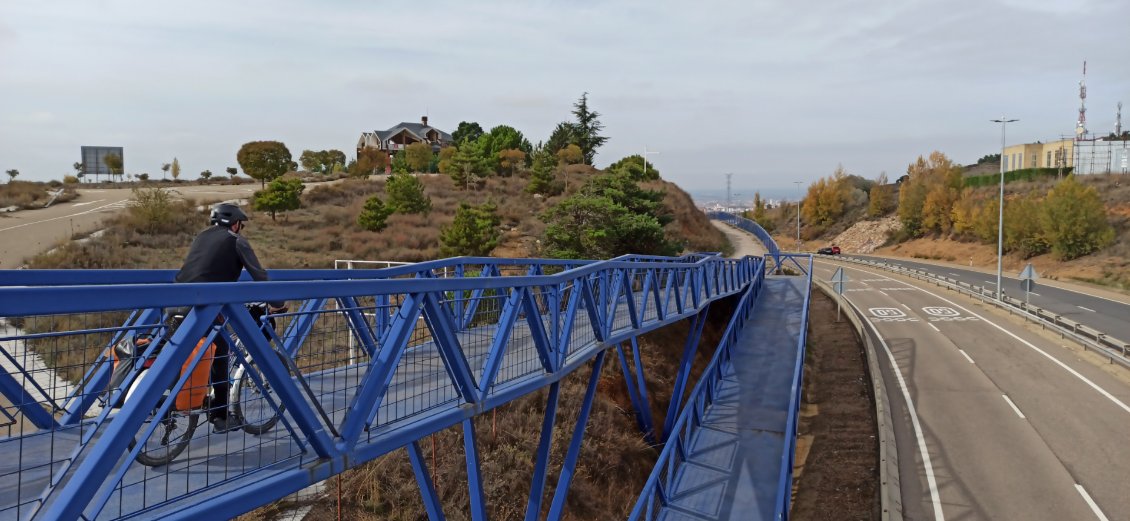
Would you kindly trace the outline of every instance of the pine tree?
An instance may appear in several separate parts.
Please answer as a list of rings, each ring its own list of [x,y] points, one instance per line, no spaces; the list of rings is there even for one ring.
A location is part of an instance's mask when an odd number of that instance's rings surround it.
[[[440,238],[441,244],[441,256],[486,256],[497,246],[500,236],[499,226],[501,219],[497,213],[497,206],[491,202],[476,206],[461,202],[451,225],[442,229]]]
[[[428,213],[431,209],[431,199],[424,192],[424,186],[417,177],[403,173],[396,173],[388,177],[385,187],[385,191],[388,198],[388,205],[394,212],[405,213]]]
[[[597,151],[609,138],[600,135],[603,126],[599,119],[599,112],[589,110],[587,102],[587,91],[582,96],[574,105],[573,113],[576,118],[575,128],[577,144],[583,152],[583,162],[587,165],[592,165]]]
[[[379,232],[387,226],[386,219],[393,213],[393,209],[387,207],[381,199],[376,194],[366,200],[362,210],[359,214],[357,220],[358,225],[365,230]]]

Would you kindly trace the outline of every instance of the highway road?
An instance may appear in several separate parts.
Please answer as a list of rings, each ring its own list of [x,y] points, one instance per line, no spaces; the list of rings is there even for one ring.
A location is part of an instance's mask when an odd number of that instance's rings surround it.
[[[77,199],[42,209],[25,210],[0,214],[0,269],[17,268],[23,264],[24,260],[47,250],[77,234],[89,233],[100,228],[102,219],[126,208],[133,194],[129,188],[99,189],[81,188]],[[177,186],[174,190],[183,196],[205,202],[209,202],[250,197],[259,184],[231,185]]]
[[[1125,481],[1130,472],[1130,446],[1126,442],[1130,427],[1130,374],[1104,370],[1065,347],[1057,338],[1027,329],[1023,323],[968,299],[876,270],[844,265],[849,280],[844,295],[860,312],[882,340],[879,359],[892,406],[905,519],[1098,520],[1130,519],[1130,495],[1125,494]],[[838,264],[820,260],[814,276],[828,281]]]
[[[1130,342],[1130,297],[1120,298],[1114,295],[1110,297],[1100,295],[1101,291],[1092,290],[1079,286],[1066,288],[1060,283],[1046,284],[1037,279],[1036,288],[1028,295],[1032,304],[1105,333],[1120,340]],[[926,263],[907,260],[868,256],[852,255],[852,257],[882,262],[914,269],[921,269],[945,277],[995,290],[996,284],[996,274],[951,266]],[[1005,294],[1023,300],[1024,296],[1017,274],[1005,272],[1001,283]]]

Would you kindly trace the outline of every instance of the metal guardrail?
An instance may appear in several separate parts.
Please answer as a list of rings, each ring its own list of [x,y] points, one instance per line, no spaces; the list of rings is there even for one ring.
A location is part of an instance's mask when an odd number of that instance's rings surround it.
[[[1112,363],[1116,363],[1130,369],[1130,344],[1122,340],[1039,307],[1005,295],[1003,299],[997,300],[992,289],[959,281],[955,279],[936,275],[926,270],[908,268],[887,263],[843,256],[837,258],[829,257],[829,259],[873,267],[896,273],[937,285],[977,299],[986,304],[991,304],[1058,333],[1064,338],[1070,338],[1086,349],[1091,349],[1107,357]]]
[[[840,300],[848,318],[862,341],[867,359],[867,367],[871,383],[872,395],[875,408],[879,455],[879,485],[878,489],[881,511],[881,520],[886,521],[899,521],[903,520],[902,509],[901,486],[897,445],[893,429],[893,422],[889,396],[886,391],[886,385],[879,363],[878,351],[875,345],[878,340],[874,329],[865,327],[860,311],[842,296],[836,293],[826,281],[814,279],[815,286],[834,300]]]

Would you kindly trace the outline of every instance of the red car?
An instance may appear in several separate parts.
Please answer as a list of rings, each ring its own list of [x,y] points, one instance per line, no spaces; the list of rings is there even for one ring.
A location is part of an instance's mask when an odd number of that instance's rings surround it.
[[[830,247],[826,247],[818,249],[817,252],[818,254],[829,255],[840,255],[841,251],[840,247],[836,246],[832,246]]]

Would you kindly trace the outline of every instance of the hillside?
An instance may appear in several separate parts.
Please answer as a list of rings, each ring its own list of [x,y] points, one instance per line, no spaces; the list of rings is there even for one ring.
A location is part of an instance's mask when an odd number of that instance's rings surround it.
[[[521,177],[488,177],[479,190],[459,190],[447,175],[419,174],[426,195],[432,199],[432,210],[427,214],[392,214],[387,221],[388,227],[379,232],[366,231],[357,226],[357,217],[369,195],[384,195],[385,181],[382,176],[371,179],[346,179],[336,183],[319,185],[302,194],[302,208],[272,219],[264,212],[248,212],[252,219],[244,233],[248,237],[263,264],[269,268],[332,268],[334,259],[381,260],[413,262],[440,258],[440,230],[451,223],[460,202],[479,204],[490,201],[497,205],[502,239],[492,255],[512,257],[543,256],[541,242],[546,225],[538,216],[576,191],[580,183],[574,183],[572,190],[550,198],[525,193],[528,179]],[[188,202],[172,202],[160,225],[153,229],[151,219],[135,211],[110,220],[104,232],[96,240],[68,243],[30,261],[29,268],[178,268],[195,234],[207,224],[206,211]],[[693,206],[689,196],[675,184],[662,181],[648,181],[645,187],[664,190],[664,207],[675,219],[664,228],[669,239],[683,245],[685,251],[724,251],[729,247],[723,235],[711,226],[705,216]]]
[[[1130,179],[1123,175],[1108,174],[1074,177],[1083,192],[1092,190],[1101,209],[1099,219],[1113,236],[1109,241],[1096,240],[1098,250],[1080,255],[1063,255],[1049,248],[1048,232],[1041,227],[1041,214],[1048,210],[1048,197],[1061,181],[1053,175],[1009,182],[1005,186],[1005,245],[1004,270],[1017,273],[1030,261],[1044,277],[1091,283],[1122,290],[1130,290]],[[938,229],[924,230],[917,235],[905,233],[897,204],[881,219],[869,218],[862,205],[848,206],[838,219],[816,226],[803,211],[801,234],[806,251],[833,244],[843,247],[844,253],[871,253],[888,256],[927,259],[995,270],[997,255],[998,185],[967,187],[949,192],[952,210],[944,215]],[[797,205],[768,210],[765,222],[773,228],[780,244],[787,249],[795,248]],[[1069,217],[1082,211],[1081,203],[1073,201],[1064,210]],[[1084,225],[1073,221],[1069,225],[1064,225],[1073,228]]]

